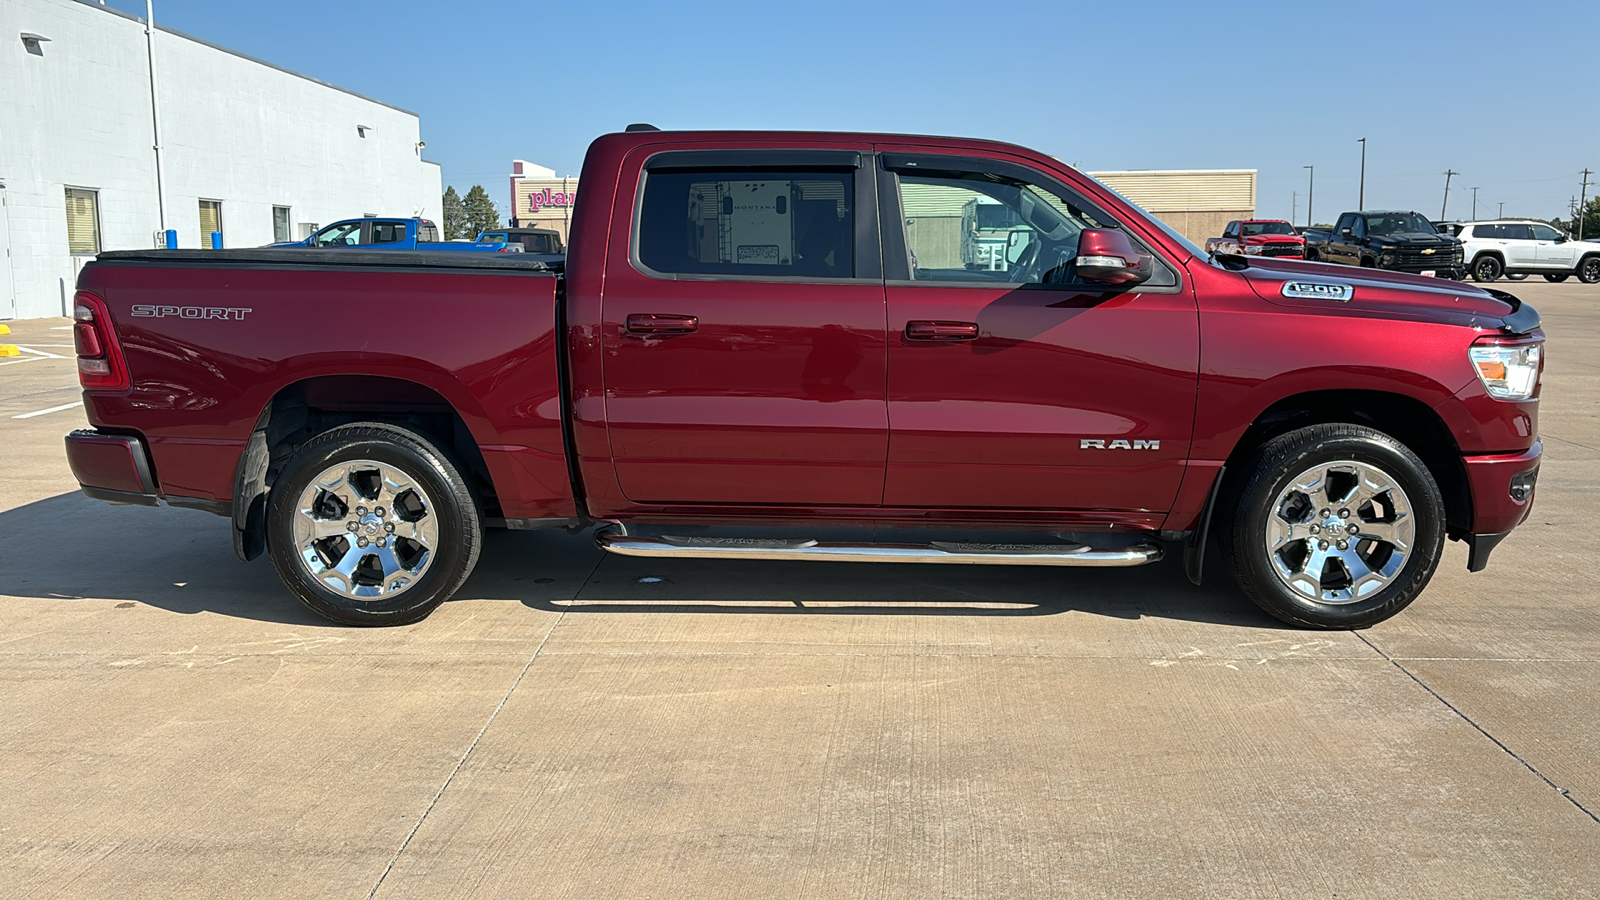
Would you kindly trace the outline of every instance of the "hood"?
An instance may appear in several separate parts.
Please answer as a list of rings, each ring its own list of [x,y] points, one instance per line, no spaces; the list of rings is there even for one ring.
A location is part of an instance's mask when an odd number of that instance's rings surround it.
[[[1237,271],[1257,294],[1267,302],[1292,308],[1325,310],[1333,306],[1355,313],[1440,322],[1490,330],[1506,328],[1520,333],[1538,326],[1537,314],[1511,294],[1446,279],[1357,267],[1249,256],[1249,266]],[[1347,286],[1352,289],[1349,300],[1284,296],[1284,286],[1292,282]],[[1531,327],[1525,320],[1532,315]]]
[[[1376,243],[1387,243],[1432,246],[1454,246],[1460,243],[1459,239],[1439,233],[1400,233],[1371,236],[1371,240]]]

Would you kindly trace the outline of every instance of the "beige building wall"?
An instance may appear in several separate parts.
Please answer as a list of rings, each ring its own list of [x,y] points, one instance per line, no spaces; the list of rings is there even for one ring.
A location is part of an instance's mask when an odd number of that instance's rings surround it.
[[[1257,170],[1148,170],[1087,173],[1158,218],[1195,243],[1202,244],[1206,238],[1219,236],[1229,220],[1254,218]]]
[[[561,233],[563,242],[567,241],[567,234],[576,200],[579,179],[575,176],[560,177],[551,169],[521,160],[514,160],[510,177],[511,199],[511,214],[518,227],[533,227],[553,229]]]

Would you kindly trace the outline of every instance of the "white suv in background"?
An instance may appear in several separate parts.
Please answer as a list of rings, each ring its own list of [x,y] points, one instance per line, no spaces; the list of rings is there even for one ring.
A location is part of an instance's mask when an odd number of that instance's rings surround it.
[[[1460,224],[1457,236],[1462,242],[1467,269],[1477,282],[1491,282],[1503,275],[1543,274],[1547,281],[1560,282],[1575,274],[1584,283],[1600,283],[1600,244],[1573,240],[1557,229],[1543,222],[1524,220],[1496,220]]]

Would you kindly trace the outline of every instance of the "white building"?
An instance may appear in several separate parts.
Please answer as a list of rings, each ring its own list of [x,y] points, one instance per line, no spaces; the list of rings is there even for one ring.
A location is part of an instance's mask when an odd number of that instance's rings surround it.
[[[365,215],[440,217],[441,177],[438,165],[423,160],[418,115],[158,26],[152,42],[159,120],[152,113],[151,62],[143,19],[81,0],[2,0],[0,9],[0,318],[69,315],[76,271],[99,250],[160,247],[162,210],[180,248],[211,246],[205,232],[221,231],[224,247],[250,247],[304,236],[320,224]],[[159,198],[154,132],[158,123],[161,138]]]

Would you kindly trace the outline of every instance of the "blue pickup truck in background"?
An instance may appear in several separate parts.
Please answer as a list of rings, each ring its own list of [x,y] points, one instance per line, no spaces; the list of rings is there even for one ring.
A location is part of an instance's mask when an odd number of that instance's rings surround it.
[[[430,220],[419,218],[361,218],[340,221],[323,228],[301,241],[276,243],[269,246],[282,248],[301,247],[322,249],[356,247],[370,250],[425,250],[499,252],[522,252],[522,245],[503,241],[440,241],[439,228]]]

